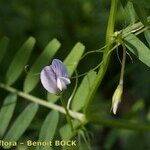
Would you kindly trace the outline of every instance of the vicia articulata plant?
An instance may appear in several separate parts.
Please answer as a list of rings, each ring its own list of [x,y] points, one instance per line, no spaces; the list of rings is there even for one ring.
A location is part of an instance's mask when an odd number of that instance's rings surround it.
[[[49,66],[44,67],[41,72],[40,76],[41,82],[44,88],[49,92],[54,94],[58,94],[57,95],[67,88],[67,85],[71,83],[70,79],[69,78],[68,72],[66,68],[62,62],[58,59],[55,59],[51,62],[53,63]]]

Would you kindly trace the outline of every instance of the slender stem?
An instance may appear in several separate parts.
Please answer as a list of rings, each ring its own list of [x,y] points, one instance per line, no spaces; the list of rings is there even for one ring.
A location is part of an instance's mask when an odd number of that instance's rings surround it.
[[[24,98],[28,100],[36,103],[51,109],[55,110],[64,114],[66,114],[66,112],[64,108],[58,105],[48,102],[47,101],[36,97],[26,93],[19,91],[16,89],[6,85],[2,83],[0,83],[0,88],[4,89],[12,93],[15,93],[19,96]],[[76,112],[69,110],[69,113],[72,118],[77,119],[81,122],[84,123],[82,122],[86,122],[86,119],[84,114]]]
[[[66,118],[69,125],[70,123],[71,130],[73,131],[74,130],[71,118],[70,114],[68,110],[69,110],[66,105],[63,98],[63,95],[61,95],[60,98],[62,104],[66,112]]]
[[[119,84],[123,84],[123,82],[124,78],[123,80],[124,76],[125,65],[126,59],[126,48],[123,42],[122,44],[123,50],[123,54],[122,63],[121,72]]]
[[[103,60],[102,60],[103,62],[98,72],[97,77],[90,92],[88,96],[87,104],[86,104],[85,108],[84,112],[85,110],[86,115],[88,115],[88,111],[91,104],[93,100],[95,94],[105,74],[107,69],[110,57],[110,55],[108,55],[110,49],[111,49],[113,42],[112,44],[113,39],[114,27],[115,23],[115,19],[117,10],[118,0],[111,0],[111,4],[110,13],[108,21],[108,24],[106,34],[106,46],[108,43],[108,46],[104,49]]]
[[[75,95],[78,85],[78,73],[76,69],[75,71],[76,78],[75,85],[75,86],[71,95],[68,100],[67,107],[67,109],[69,109],[71,102]]]
[[[71,77],[71,79],[76,78],[78,78],[86,75],[90,72],[88,71],[94,71],[100,67],[103,63],[104,60],[102,60],[98,65],[86,72],[78,75],[76,76]],[[115,50],[120,44],[119,43],[117,44],[113,47],[112,47],[108,53],[107,52],[107,56],[111,54],[111,52]]]
[[[96,50],[92,50],[87,52],[81,57],[80,61],[88,55],[92,53],[98,53],[103,52],[103,48],[104,49],[108,46],[106,45],[101,48]]]

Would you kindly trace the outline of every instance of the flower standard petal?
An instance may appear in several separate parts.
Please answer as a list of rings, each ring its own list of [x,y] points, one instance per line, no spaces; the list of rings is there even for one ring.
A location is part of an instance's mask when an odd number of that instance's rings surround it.
[[[67,77],[68,79],[69,76],[66,68],[62,62],[63,61],[61,61],[58,59],[54,59],[52,62],[52,67],[55,72],[58,78],[59,77]]]
[[[57,83],[56,79],[57,81],[56,75],[53,70],[51,66],[52,65],[44,67],[42,71],[41,72],[40,76],[41,80],[41,82],[43,86],[48,92],[52,93],[57,94],[59,91],[57,87],[57,85],[56,81]]]

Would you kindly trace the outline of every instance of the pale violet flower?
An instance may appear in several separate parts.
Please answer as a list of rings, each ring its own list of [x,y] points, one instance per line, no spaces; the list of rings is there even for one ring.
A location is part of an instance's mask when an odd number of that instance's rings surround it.
[[[53,63],[49,66],[45,66],[42,70],[40,74],[40,76],[41,82],[43,86],[49,93],[58,94],[60,93],[67,88],[67,85],[71,83],[67,70],[63,63],[59,59],[55,59],[51,62]]]

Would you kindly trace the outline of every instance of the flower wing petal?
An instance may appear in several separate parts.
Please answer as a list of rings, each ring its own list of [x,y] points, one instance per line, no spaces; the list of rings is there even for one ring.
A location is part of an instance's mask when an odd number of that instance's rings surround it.
[[[56,76],[53,70],[51,65],[49,66],[47,66],[42,69],[40,76],[41,82],[43,86],[48,92],[52,93],[57,94],[59,90],[58,91],[57,85],[57,81]]]

